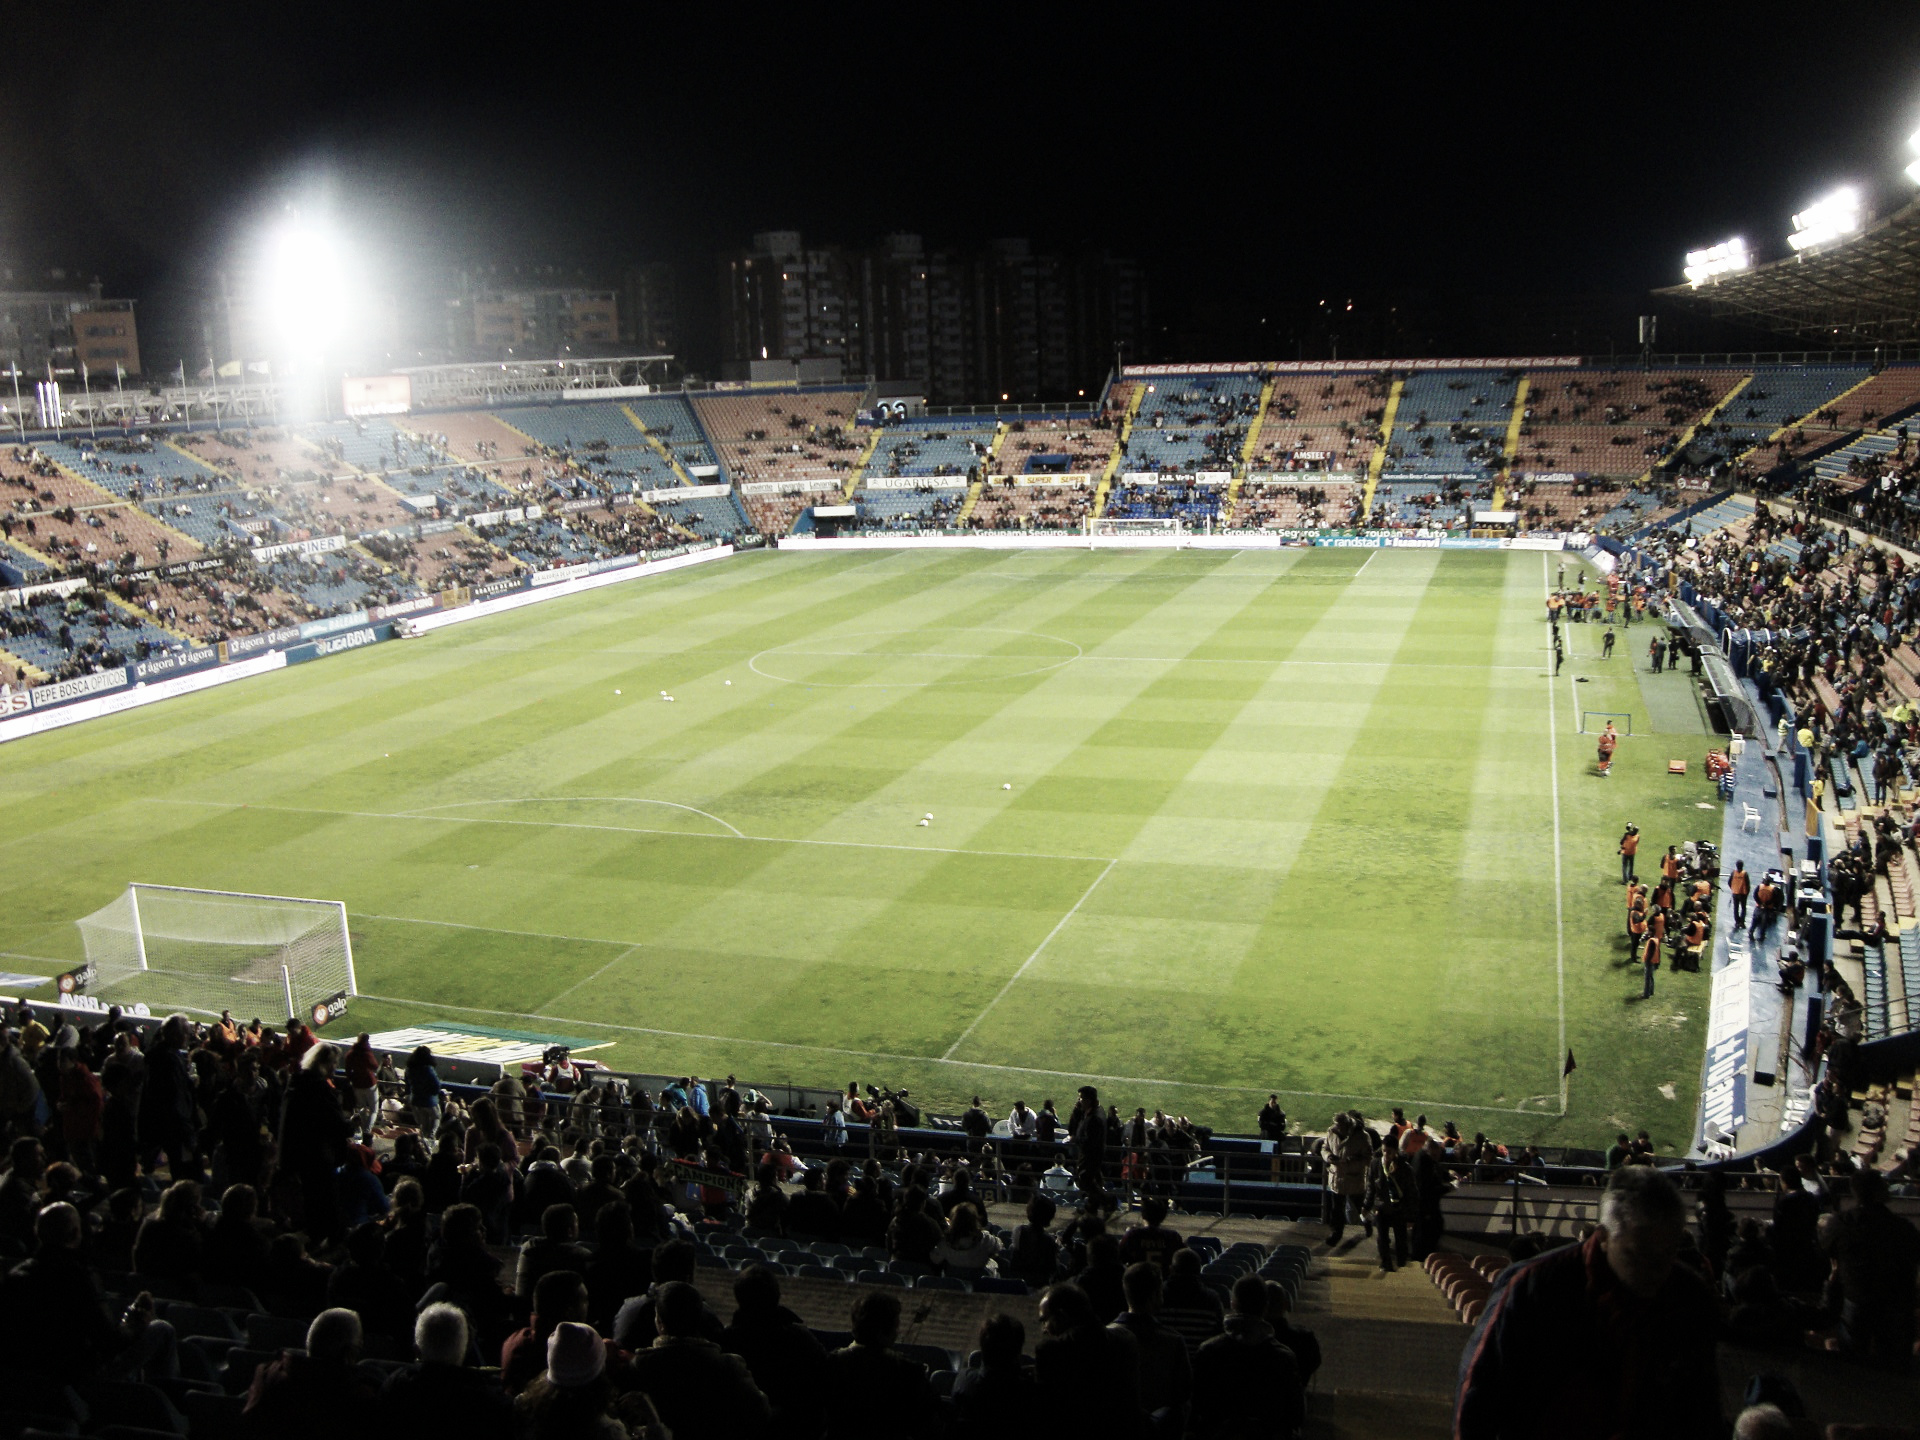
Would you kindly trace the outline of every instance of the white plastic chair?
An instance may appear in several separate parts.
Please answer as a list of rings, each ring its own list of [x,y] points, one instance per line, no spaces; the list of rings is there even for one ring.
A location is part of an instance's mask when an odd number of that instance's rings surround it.
[[[1750,829],[1758,832],[1762,814],[1754,807],[1744,802],[1742,806],[1743,811],[1742,830],[1745,831]]]

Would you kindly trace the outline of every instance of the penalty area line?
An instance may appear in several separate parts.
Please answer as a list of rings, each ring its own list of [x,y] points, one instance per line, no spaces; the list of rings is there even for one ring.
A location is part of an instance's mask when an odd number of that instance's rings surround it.
[[[1269,1084],[1235,1085],[1077,1071],[908,1055],[805,1043],[754,1039],[630,1025],[542,1013],[511,1011],[361,992],[359,1000],[526,1021],[535,1020],[641,1036],[824,1055],[882,1062],[939,1066],[955,1069],[1123,1085],[1192,1089],[1206,1092],[1243,1095],[1279,1094],[1324,1099],[1381,1101],[1425,1110],[1537,1115],[1551,1112],[1520,1106],[1485,1106],[1390,1095],[1293,1089]]]

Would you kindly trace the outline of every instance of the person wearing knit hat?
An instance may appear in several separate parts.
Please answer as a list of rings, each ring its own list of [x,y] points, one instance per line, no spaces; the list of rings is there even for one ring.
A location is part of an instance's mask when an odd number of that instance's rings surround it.
[[[587,1385],[603,1376],[606,1362],[606,1343],[590,1325],[574,1322],[561,1322],[549,1338],[547,1375],[552,1384],[562,1389],[573,1389]]]
[[[513,1402],[526,1440],[669,1440],[669,1434],[647,1396],[637,1390],[617,1399],[607,1371],[607,1345],[590,1325],[565,1320],[556,1327],[547,1343],[547,1369]]]

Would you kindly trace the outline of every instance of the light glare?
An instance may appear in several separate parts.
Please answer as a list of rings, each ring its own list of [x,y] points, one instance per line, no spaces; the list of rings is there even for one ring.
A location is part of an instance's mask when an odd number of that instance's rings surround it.
[[[1735,237],[1719,244],[1687,253],[1684,276],[1695,289],[1713,276],[1750,269],[1751,259],[1743,237]]]
[[[1842,186],[1794,216],[1795,233],[1789,236],[1789,243],[1796,251],[1827,242],[1860,230],[1863,222],[1862,198],[1854,186]]]

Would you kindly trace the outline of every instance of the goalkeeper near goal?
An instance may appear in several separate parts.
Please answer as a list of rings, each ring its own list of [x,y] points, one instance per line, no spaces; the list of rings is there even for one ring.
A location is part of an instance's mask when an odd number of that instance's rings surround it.
[[[1603,777],[1609,777],[1619,737],[1610,719],[1597,737],[1597,752],[1598,774]]]

